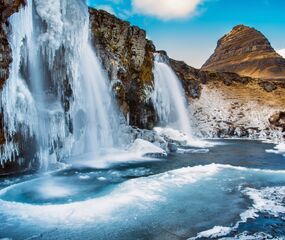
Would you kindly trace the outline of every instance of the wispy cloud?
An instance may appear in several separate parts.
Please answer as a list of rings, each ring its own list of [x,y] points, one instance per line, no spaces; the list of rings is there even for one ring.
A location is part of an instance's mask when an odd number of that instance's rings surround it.
[[[205,0],[132,0],[132,5],[133,9],[136,13],[153,16],[157,18],[165,20],[178,19],[186,18],[195,15],[198,7]]]

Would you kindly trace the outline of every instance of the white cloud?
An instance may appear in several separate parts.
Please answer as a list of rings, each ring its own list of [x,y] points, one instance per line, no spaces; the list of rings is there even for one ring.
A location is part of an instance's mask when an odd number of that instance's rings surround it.
[[[197,8],[204,0],[132,0],[133,9],[137,13],[154,16],[155,17],[166,20],[175,19],[179,19],[189,17],[195,15]]]
[[[285,49],[281,49],[281,50],[276,51],[284,58],[285,58]]]

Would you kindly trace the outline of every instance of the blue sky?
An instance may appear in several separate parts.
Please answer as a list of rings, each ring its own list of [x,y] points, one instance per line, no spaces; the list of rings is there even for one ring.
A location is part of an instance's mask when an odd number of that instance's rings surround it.
[[[171,57],[178,60],[183,60],[192,66],[196,67],[200,67],[214,51],[218,39],[231,30],[234,25],[243,24],[254,27],[264,33],[276,50],[285,49],[285,0],[89,0],[88,4],[93,7],[102,8],[111,12],[117,16],[132,23],[146,30],[148,38],[152,40],[158,49],[166,50]]]

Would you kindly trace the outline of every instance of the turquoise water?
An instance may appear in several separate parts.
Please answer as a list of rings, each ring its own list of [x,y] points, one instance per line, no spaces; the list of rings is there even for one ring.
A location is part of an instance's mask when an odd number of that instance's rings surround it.
[[[190,152],[183,154],[171,154],[166,158],[127,163],[112,164],[107,167],[99,169],[81,166],[77,167],[69,167],[60,171],[42,175],[19,176],[11,178],[1,179],[0,192],[0,238],[23,239],[196,239],[285,239],[285,157],[280,154],[265,153],[265,149],[272,149],[274,145],[254,141],[229,140],[221,141],[207,152]]]

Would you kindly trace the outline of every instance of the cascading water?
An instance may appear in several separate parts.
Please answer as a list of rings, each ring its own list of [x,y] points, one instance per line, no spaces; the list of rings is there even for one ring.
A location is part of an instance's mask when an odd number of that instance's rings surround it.
[[[71,155],[77,155],[89,152],[98,154],[102,149],[112,147],[116,142],[116,132],[119,124],[117,112],[112,101],[111,91],[108,86],[108,79],[101,67],[96,55],[89,41],[89,16],[87,7],[82,0],[30,0],[25,8],[10,18],[12,33],[10,39],[13,55],[13,62],[10,70],[11,74],[1,94],[1,106],[3,110],[7,143],[0,158],[3,162],[19,154],[19,146],[13,140],[15,134],[21,134],[28,141],[34,137],[36,142],[36,156],[40,163],[42,168],[46,169],[50,163]]]
[[[182,86],[179,80],[174,72],[171,68],[166,62],[165,57],[157,53],[155,57],[154,70],[154,90],[152,100],[160,122],[160,124],[170,126],[180,131],[186,135],[189,141],[193,140],[191,128],[191,124],[189,116],[187,109],[186,97]]]
[[[84,135],[85,140],[83,142],[85,147],[84,152],[93,152],[96,150],[97,153],[107,148],[112,148],[117,140],[117,132],[119,125],[117,121],[118,117],[109,91],[110,91],[106,83],[107,78],[105,74],[102,70],[99,62],[93,50],[91,45],[87,42],[82,52],[82,64],[83,76],[82,89],[85,96],[83,100],[82,98],[86,111],[87,126],[85,129],[86,131]]]

